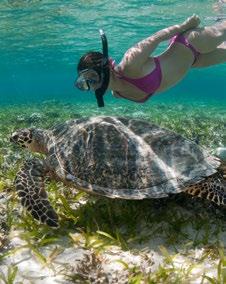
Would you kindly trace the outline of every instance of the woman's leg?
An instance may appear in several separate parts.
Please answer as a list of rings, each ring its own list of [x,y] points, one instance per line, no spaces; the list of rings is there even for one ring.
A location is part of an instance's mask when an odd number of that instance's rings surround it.
[[[197,68],[206,67],[218,64],[225,63],[226,63],[226,42],[219,46],[213,51],[209,53],[199,55],[196,61],[192,66],[192,68]]]
[[[190,43],[192,44],[195,49],[201,53],[208,53],[214,51],[222,42],[226,41],[226,21],[217,24],[216,25],[202,28],[197,28],[193,30],[185,32],[185,36]]]

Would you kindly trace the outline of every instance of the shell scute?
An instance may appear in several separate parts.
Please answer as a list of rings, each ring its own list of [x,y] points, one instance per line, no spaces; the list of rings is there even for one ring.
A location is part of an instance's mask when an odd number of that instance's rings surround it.
[[[193,142],[185,138],[178,134],[160,127],[147,121],[134,119],[115,117],[103,117],[84,118],[67,122],[51,130],[51,134],[53,138],[49,146],[50,165],[55,167],[56,172],[63,180],[68,175],[75,177],[77,184],[82,188],[88,191],[112,197],[118,197],[130,199],[154,198],[167,196],[170,193],[176,193],[184,190],[187,185],[194,184],[207,176],[215,173],[220,163],[217,158],[211,155],[205,150]]]

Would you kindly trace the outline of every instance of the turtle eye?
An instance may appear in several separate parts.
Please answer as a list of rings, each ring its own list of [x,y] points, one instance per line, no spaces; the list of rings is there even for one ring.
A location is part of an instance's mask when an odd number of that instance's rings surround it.
[[[17,141],[19,137],[18,134],[15,134],[10,137],[10,142],[16,142]]]

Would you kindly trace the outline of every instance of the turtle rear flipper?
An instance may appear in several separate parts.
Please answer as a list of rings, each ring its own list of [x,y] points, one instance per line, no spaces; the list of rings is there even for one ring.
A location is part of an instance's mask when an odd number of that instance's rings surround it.
[[[44,188],[45,167],[42,161],[38,159],[31,159],[33,160],[26,161],[21,169],[17,174],[15,181],[15,185],[17,193],[21,201],[22,206],[23,206],[30,212],[33,217],[41,222],[46,224],[52,227],[58,227],[58,217],[56,213],[50,203],[46,192]]]
[[[221,206],[223,205],[226,206],[226,180],[224,177],[223,173],[221,171],[217,173],[194,185],[188,187],[186,191],[187,193],[198,197],[205,198]]]

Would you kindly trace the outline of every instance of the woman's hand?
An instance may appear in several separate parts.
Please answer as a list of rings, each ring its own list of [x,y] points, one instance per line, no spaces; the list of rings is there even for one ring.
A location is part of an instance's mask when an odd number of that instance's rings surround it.
[[[178,24],[161,30],[152,35],[145,39],[139,42],[134,46],[127,51],[124,56],[123,61],[124,66],[135,66],[135,68],[142,68],[143,64],[147,61],[150,55],[156,48],[161,41],[167,40],[178,34],[180,34],[190,29],[196,28],[200,23],[200,18],[196,15],[194,14],[181,24]]]
[[[182,25],[184,29],[184,31],[194,28],[196,28],[200,23],[201,22],[199,16],[194,14],[195,15],[193,15],[186,20]]]

